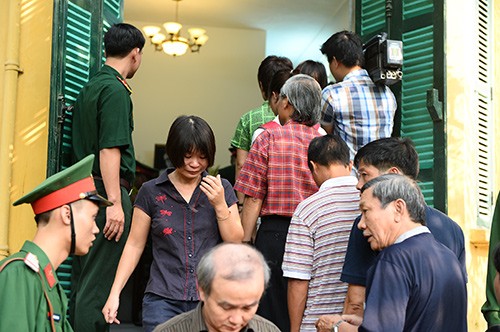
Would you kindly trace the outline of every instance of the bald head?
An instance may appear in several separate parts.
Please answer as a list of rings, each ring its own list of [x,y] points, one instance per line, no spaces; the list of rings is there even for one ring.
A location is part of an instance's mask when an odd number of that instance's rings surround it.
[[[270,270],[261,253],[252,247],[244,244],[223,243],[213,248],[203,256],[197,268],[198,283],[200,288],[208,295],[210,295],[213,281],[216,277],[232,281],[243,281],[261,277],[265,287],[267,286],[270,276]]]

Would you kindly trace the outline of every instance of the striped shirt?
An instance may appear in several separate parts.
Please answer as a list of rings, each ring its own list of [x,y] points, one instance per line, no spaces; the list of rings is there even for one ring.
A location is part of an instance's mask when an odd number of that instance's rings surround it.
[[[357,151],[366,144],[374,140],[391,136],[394,121],[394,117],[397,107],[395,96],[387,86],[374,84],[370,78],[366,70],[362,69],[348,73],[342,82],[325,87],[322,93],[322,107],[321,124],[333,125],[333,130],[339,134],[342,139],[346,142],[350,150],[351,159],[353,159]]]
[[[340,281],[340,277],[347,247],[350,231],[354,220],[359,214],[359,192],[356,188],[357,180],[353,175],[326,180],[321,186],[318,192],[299,204],[293,216],[288,233],[282,267],[284,277],[310,281],[307,296],[306,305],[300,331],[316,331],[314,324],[321,315],[342,313],[347,288],[347,284]]]
[[[285,126],[280,126],[266,130],[257,137],[248,155],[234,188],[248,196],[263,200],[260,216],[273,215],[291,217],[298,204],[306,198],[316,192],[318,188],[313,179],[307,164],[307,150],[311,140],[320,135],[317,129],[290,120]]]
[[[265,123],[272,121],[275,116],[270,107],[268,101],[266,101],[259,107],[251,110],[243,115],[240,119],[235,131],[235,133],[231,141],[231,146],[242,150],[249,151],[251,146],[252,140],[252,136],[255,130]]]

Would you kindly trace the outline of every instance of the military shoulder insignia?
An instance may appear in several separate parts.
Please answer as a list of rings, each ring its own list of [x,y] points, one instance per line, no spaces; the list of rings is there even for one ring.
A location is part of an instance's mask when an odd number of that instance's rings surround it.
[[[24,263],[34,271],[38,273],[39,271],[39,262],[37,256],[29,252],[25,257],[24,259]]]
[[[127,90],[130,94],[132,94],[132,90],[128,84],[125,79],[123,79],[119,76],[117,75],[116,77],[122,84]]]

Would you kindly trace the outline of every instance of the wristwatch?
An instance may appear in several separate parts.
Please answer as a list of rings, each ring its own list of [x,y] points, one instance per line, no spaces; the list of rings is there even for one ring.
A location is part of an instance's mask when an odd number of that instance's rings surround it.
[[[345,321],[341,319],[341,321],[340,319],[337,323],[333,324],[331,332],[339,332],[339,328],[340,324],[344,322]]]

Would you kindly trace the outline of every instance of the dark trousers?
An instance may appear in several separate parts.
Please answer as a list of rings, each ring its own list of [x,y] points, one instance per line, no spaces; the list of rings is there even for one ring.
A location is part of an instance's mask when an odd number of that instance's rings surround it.
[[[118,243],[114,239],[110,241],[105,238],[102,232],[106,222],[106,212],[105,208],[100,208],[96,221],[98,227],[100,231],[95,240],[88,254],[84,256],[74,256],[71,280],[70,315],[70,321],[75,332],[94,332],[109,331],[109,324],[105,321],[101,311],[108,297],[115,275],[120,258],[130,231],[132,211],[132,205],[126,189],[122,187],[121,192],[122,205],[125,215],[125,222],[124,231]],[[96,181],[96,186],[99,193],[105,192],[101,181]]]
[[[290,328],[287,304],[287,279],[283,277],[282,264],[287,234],[290,223],[291,217],[286,217],[274,215],[261,217],[261,224],[257,232],[255,242],[255,246],[264,256],[271,270],[271,277],[269,285],[261,300],[257,313],[273,322],[283,332],[288,332]]]
[[[155,328],[157,326],[182,313],[187,312],[196,308],[199,302],[200,301],[190,301],[174,300],[165,298],[152,293],[145,293],[143,301],[143,326],[144,332],[152,332]]]

